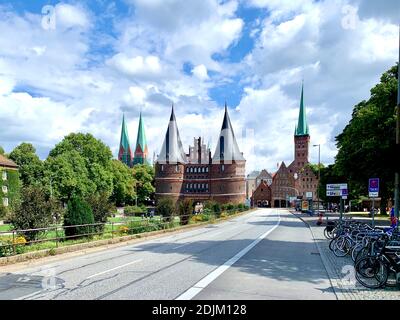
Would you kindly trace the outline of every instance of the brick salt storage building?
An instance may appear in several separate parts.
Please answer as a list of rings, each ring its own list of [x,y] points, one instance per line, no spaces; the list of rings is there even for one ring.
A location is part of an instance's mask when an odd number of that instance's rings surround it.
[[[160,153],[155,164],[156,201],[162,197],[169,197],[176,201],[183,199],[190,199],[196,202],[201,202],[212,200],[222,203],[232,203],[237,204],[245,202],[246,195],[245,184],[245,159],[240,151],[234,134],[227,107],[225,105],[225,113],[216,149],[212,157],[210,149],[204,144],[201,138],[194,139],[194,145],[189,148],[189,154],[185,153],[181,141],[173,107],[171,113],[169,124]]]

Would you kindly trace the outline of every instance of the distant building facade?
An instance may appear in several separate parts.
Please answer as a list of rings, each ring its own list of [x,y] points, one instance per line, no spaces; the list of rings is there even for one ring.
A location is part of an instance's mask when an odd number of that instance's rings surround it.
[[[210,149],[205,145],[201,138],[194,138],[193,145],[189,147],[189,154],[184,152],[173,108],[172,109],[169,123],[161,151],[155,163],[155,175],[156,201],[163,197],[172,198],[175,202],[182,199],[190,199],[197,203],[212,200],[221,203],[244,203],[246,198],[245,173],[245,165],[246,161],[240,151],[234,134],[227,107],[225,105],[225,113],[218,142],[213,157]]]
[[[0,200],[2,205],[7,208],[13,206],[19,195],[19,181],[18,166],[14,162],[2,155],[0,155]]]

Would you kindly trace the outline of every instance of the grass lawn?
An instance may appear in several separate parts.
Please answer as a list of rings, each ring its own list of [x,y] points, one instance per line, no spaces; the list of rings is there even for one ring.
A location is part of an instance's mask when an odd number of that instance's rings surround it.
[[[0,225],[0,231],[8,231],[12,229],[11,226],[12,225],[6,224],[2,225]]]

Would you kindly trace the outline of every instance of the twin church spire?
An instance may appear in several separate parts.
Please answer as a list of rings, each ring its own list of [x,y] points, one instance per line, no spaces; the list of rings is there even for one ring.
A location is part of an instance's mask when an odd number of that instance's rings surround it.
[[[124,114],[123,116],[121,133],[119,153],[118,154],[118,159],[125,164],[130,167],[137,164],[148,164],[148,149],[144,125],[141,113],[140,112],[136,144],[134,154],[133,154],[130,146],[129,137]]]

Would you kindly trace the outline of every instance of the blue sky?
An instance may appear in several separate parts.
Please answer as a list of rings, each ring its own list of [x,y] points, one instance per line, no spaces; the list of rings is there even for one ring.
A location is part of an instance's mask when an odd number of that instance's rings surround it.
[[[33,143],[42,159],[56,143],[71,132],[90,132],[107,143],[116,156],[118,147],[122,112],[125,112],[132,143],[136,140],[139,111],[142,110],[151,154],[158,153],[167,124],[171,103],[175,105],[179,129],[186,151],[194,136],[204,136],[213,146],[222,122],[223,106],[227,101],[240,148],[247,159],[247,171],[265,168],[274,172],[279,161],[290,163],[293,156],[293,131],[297,120],[302,78],[305,82],[305,99],[312,143],[322,143],[322,162],[332,163],[336,154],[335,137],[349,121],[353,105],[369,97],[369,89],[379,81],[380,75],[397,62],[397,40],[400,6],[396,0],[372,1],[353,0],[289,1],[267,0],[152,0],[30,1],[0,1],[0,122],[0,144],[9,152],[22,141]],[[42,7],[50,5],[55,18],[54,28],[46,27]],[[310,154],[312,162],[318,158],[314,149]]]

